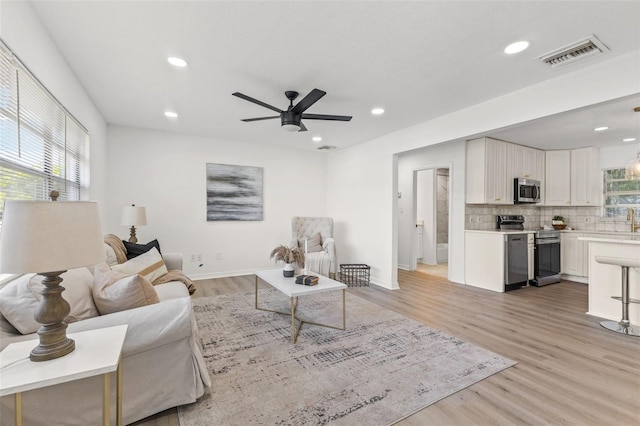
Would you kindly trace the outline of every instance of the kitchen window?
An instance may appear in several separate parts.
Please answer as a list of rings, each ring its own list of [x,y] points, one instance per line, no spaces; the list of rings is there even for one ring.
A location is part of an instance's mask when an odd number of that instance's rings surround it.
[[[636,215],[640,214],[640,180],[627,179],[625,176],[625,167],[619,168],[603,169],[603,217],[614,219],[626,219],[628,208],[634,208]]]

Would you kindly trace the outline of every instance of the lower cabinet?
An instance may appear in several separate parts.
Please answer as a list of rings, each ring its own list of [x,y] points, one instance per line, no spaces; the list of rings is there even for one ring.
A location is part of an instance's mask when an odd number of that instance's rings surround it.
[[[561,234],[561,273],[565,275],[569,275],[574,277],[585,278],[585,282],[589,275],[589,245],[588,241],[579,240],[582,237],[616,239],[624,239],[629,238],[623,235],[601,233],[575,232],[565,232]]]
[[[571,275],[579,277],[588,277],[588,250],[586,242],[578,239],[584,236],[584,234],[571,232],[572,233],[563,233],[561,236],[561,273],[567,275]]]

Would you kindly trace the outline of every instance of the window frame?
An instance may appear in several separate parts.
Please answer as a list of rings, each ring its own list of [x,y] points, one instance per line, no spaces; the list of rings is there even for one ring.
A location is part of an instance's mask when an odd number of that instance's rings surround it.
[[[601,217],[605,220],[627,220],[627,208],[633,208],[636,216],[640,215],[640,180],[634,179],[618,178],[608,179],[609,172],[615,171],[620,174],[625,174],[625,166],[620,166],[618,167],[610,167],[601,169],[602,177],[602,190],[601,194],[602,198],[601,209]],[[638,203],[620,204],[619,208],[624,209],[624,213],[613,215],[608,215],[607,210],[609,208],[611,209],[616,208],[611,204],[607,204],[607,200],[608,196],[636,196]],[[637,190],[621,191],[607,191],[608,183],[613,182],[637,182],[638,188]]]

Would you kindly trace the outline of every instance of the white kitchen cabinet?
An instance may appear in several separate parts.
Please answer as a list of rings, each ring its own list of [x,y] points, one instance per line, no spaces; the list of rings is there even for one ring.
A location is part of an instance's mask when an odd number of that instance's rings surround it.
[[[545,205],[552,206],[597,206],[600,195],[598,156],[598,149],[592,147],[569,150],[546,151],[545,156]]]
[[[508,178],[523,178],[541,181],[545,179],[544,173],[545,163],[544,151],[515,144],[507,143],[507,160]]]
[[[467,142],[466,153],[467,164],[466,183],[466,203],[471,204],[513,204],[513,193],[508,191],[507,165],[507,143],[502,141],[489,138],[482,138]]]
[[[570,182],[571,176],[571,150],[557,150],[555,151],[546,151],[545,156],[545,199],[545,205],[552,206],[567,206],[571,205],[571,186]]]
[[[584,236],[584,234],[575,232],[569,233],[561,233],[561,274],[570,275],[578,277],[586,277],[588,274],[588,262],[585,262],[585,259],[588,254],[586,247],[585,242],[578,239]]]
[[[598,148],[589,147],[587,148],[575,149],[571,151],[571,205],[590,206],[597,206],[600,192],[598,158]]]

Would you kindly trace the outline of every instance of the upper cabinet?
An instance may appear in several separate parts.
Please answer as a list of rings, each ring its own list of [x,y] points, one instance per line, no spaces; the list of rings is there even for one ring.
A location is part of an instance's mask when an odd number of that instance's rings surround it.
[[[571,205],[590,206],[595,206],[599,205],[600,193],[599,152],[597,148],[590,147],[586,148],[576,149],[571,151]]]
[[[599,190],[598,149],[592,147],[569,150],[546,151],[545,204],[549,206],[598,206]]]
[[[466,202],[470,204],[513,204],[513,194],[508,192],[507,171],[506,167],[507,161],[507,143],[502,141],[489,138],[482,138],[467,142],[466,151],[467,166],[466,179]]]
[[[513,179],[519,177],[544,181],[545,157],[545,152],[543,151],[489,138],[481,138],[467,142],[467,172],[466,176],[467,192],[466,202],[470,204],[513,204]]]
[[[507,159],[508,177],[533,179],[540,181],[544,181],[545,159],[545,153],[544,151],[515,144],[507,143]]]

